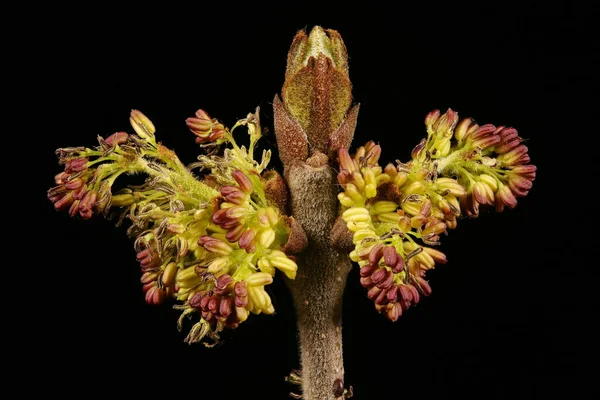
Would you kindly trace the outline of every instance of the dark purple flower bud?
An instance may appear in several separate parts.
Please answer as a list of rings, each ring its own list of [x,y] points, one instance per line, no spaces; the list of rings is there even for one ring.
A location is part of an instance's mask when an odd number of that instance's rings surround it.
[[[387,294],[388,301],[393,303],[397,301],[399,293],[399,289],[398,285],[394,284],[392,284],[392,285],[388,291]]]
[[[73,198],[76,200],[81,200],[87,192],[87,185],[83,185],[77,189],[73,191]]]
[[[247,297],[247,289],[246,282],[244,281],[240,281],[235,284],[234,289],[235,293],[237,297]]]
[[[65,165],[65,172],[69,174],[73,174],[74,173],[83,171],[87,169],[87,162],[88,162],[87,158],[73,158],[75,159],[68,160]]]
[[[209,301],[208,304],[208,309],[211,313],[216,314],[219,309],[220,305],[220,300],[219,296],[215,295],[211,296]]]
[[[214,317],[212,313],[210,311],[204,310],[201,313],[202,318],[208,322],[210,322],[212,321]]]
[[[75,217],[79,212],[79,206],[80,202],[79,200],[75,200],[71,205],[68,212],[71,217]]]
[[[392,272],[385,269],[385,273],[383,278],[377,283],[377,287],[381,288],[382,289],[387,289],[392,285],[394,276]]]
[[[93,208],[97,198],[97,191],[90,190],[84,195],[79,206],[79,213],[82,218],[86,219],[91,218]]]
[[[427,281],[421,277],[417,277],[416,279],[419,284],[420,287],[422,292],[425,296],[427,296],[431,295],[432,291],[432,290],[428,282],[429,281]]]
[[[225,238],[231,243],[237,242],[240,238],[242,234],[245,230],[246,229],[244,225],[237,225],[237,226],[230,230],[226,233]]]
[[[233,282],[233,278],[229,275],[228,274],[224,274],[218,277],[216,282],[215,287],[220,290],[223,291],[229,287]]]
[[[398,255],[396,263],[392,268],[392,271],[395,273],[399,273],[403,271],[404,267],[404,261],[402,257]]]
[[[233,301],[232,297],[228,296],[222,299],[220,303],[220,306],[218,312],[222,318],[227,318],[232,314],[233,310],[234,301]]]
[[[501,141],[500,137],[496,135],[490,135],[473,141],[473,146],[477,146],[481,149],[485,149],[498,143]]]
[[[81,178],[77,178],[66,182],[64,185],[66,189],[71,190],[76,190],[80,188],[84,183],[84,182]]]
[[[216,224],[219,225],[229,220],[229,219],[226,214],[227,213],[227,209],[220,209],[214,213],[212,217],[212,221]]]
[[[518,137],[509,141],[505,141],[501,142],[498,146],[495,147],[494,151],[498,154],[504,154],[520,145],[521,141]]]
[[[517,204],[517,200],[511,190],[509,186],[502,185],[496,193],[495,197],[496,199],[496,210],[500,212],[503,208],[503,206],[507,206],[510,208],[514,208]]]
[[[200,293],[196,292],[193,296],[188,302],[191,308],[200,309],[201,307],[201,301],[203,300],[204,296]]]
[[[149,249],[144,249],[136,254],[136,258],[139,262],[140,261],[149,256],[151,256],[151,253]]]
[[[407,287],[410,292],[411,292],[412,296],[412,302],[413,304],[417,304],[420,300],[420,297],[419,292],[416,287],[411,284],[407,284]]]
[[[60,172],[62,173],[57,174],[54,179],[57,186],[58,185],[62,185],[67,182],[70,175],[64,172]]]
[[[392,267],[396,264],[398,256],[396,250],[394,246],[385,246],[383,249],[383,255],[385,263],[387,266]]]
[[[521,192],[525,192],[525,195],[532,187],[532,182],[524,177],[520,175],[511,175],[509,182],[509,186],[514,193],[520,196],[524,196],[519,193]]]
[[[238,205],[243,205],[247,200],[247,194],[238,190],[237,192],[234,192],[226,196],[225,199],[228,202]]]
[[[254,229],[250,228],[243,233],[242,234],[239,239],[238,242],[239,247],[244,249],[249,253],[253,252],[254,246],[254,240],[256,236],[256,232]]]
[[[253,188],[252,184],[250,180],[242,171],[238,170],[235,170],[232,175],[242,190],[243,191],[249,194],[252,193]]]
[[[516,129],[514,128],[507,128],[505,127],[501,129],[496,133],[501,137],[503,143],[510,141],[516,138],[518,138],[518,133]]]
[[[371,251],[369,254],[369,262],[372,264],[377,265],[382,256],[383,252],[383,245],[381,244],[377,244]]]
[[[400,296],[399,296],[402,300],[408,306],[412,302],[413,298],[412,292],[409,290],[408,285],[404,284],[400,285],[399,284],[399,288]]]
[[[129,136],[126,132],[117,132],[110,135],[106,140],[105,138],[105,143],[109,146],[114,146],[122,144],[126,142]]]
[[[469,136],[472,141],[476,141],[484,137],[489,136],[495,132],[496,128],[494,125],[490,124],[486,124],[482,126],[481,126],[474,132]]]
[[[373,264],[366,264],[360,268],[360,276],[362,277],[366,277],[371,276],[371,275],[375,270],[379,268],[377,265]]]
[[[200,308],[204,311],[208,311],[209,301],[210,303],[211,297],[212,296],[204,295],[201,300],[200,303]]]
[[[245,307],[248,305],[248,298],[246,297],[242,297],[236,296],[235,299],[235,306],[244,308]]]
[[[362,277],[360,278],[360,282],[362,286],[368,289],[374,286],[371,276],[366,276],[368,277]]]
[[[529,156],[527,155],[528,149],[526,146],[521,144],[508,152],[498,156],[498,160],[508,166],[512,165],[516,165],[525,164],[529,161]]]
[[[369,299],[374,301],[379,296],[382,291],[383,290],[375,286],[368,290],[367,296]]]
[[[385,305],[389,303],[387,296],[389,290],[384,288],[379,294],[375,300],[374,300],[377,305]]]
[[[239,193],[242,191],[237,186],[227,185],[229,186],[225,186],[221,187],[220,192],[223,197],[225,197],[233,193]]]
[[[377,285],[378,284],[385,279],[386,272],[387,272],[385,268],[379,268],[373,272],[371,276],[373,283]]]
[[[60,211],[65,209],[70,206],[73,202],[74,200],[72,191],[71,193],[68,193],[56,201],[54,204],[55,209]]]

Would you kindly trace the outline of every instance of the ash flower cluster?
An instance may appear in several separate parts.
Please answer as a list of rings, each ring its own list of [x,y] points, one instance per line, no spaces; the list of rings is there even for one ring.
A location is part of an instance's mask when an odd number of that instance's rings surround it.
[[[343,208],[342,217],[353,236],[354,249],[349,257],[360,265],[361,285],[368,290],[367,296],[374,301],[376,309],[394,322],[411,306],[416,305],[422,297],[431,295],[431,287],[424,277],[427,271],[447,262],[446,255],[432,247],[440,244],[440,236],[455,228],[461,216],[478,217],[480,205],[493,205],[497,211],[516,206],[517,197],[525,196],[531,188],[537,167],[528,164],[530,160],[527,150],[514,128],[498,127],[491,124],[480,126],[468,118],[458,122],[458,113],[449,110],[441,116],[437,110],[428,114],[425,120],[428,136],[419,143],[412,152],[412,160],[406,163],[387,164],[383,169],[378,163],[382,148],[371,141],[359,148],[352,157],[344,147],[338,151],[340,169],[338,180],[343,189],[338,198]]]
[[[252,314],[271,314],[275,311],[267,289],[278,269],[289,279],[295,279],[297,266],[293,259],[280,250],[287,242],[290,230],[289,219],[269,196],[270,180],[280,178],[275,171],[265,171],[271,153],[263,152],[262,162],[254,161],[253,154],[255,143],[261,137],[258,113],[250,114],[230,130],[202,110],[186,121],[198,144],[211,150],[211,154],[200,156],[198,162],[189,167],[184,166],[174,153],[155,141],[155,127],[147,117],[135,109],[129,118],[135,135],[118,132],[105,139],[98,137],[99,146],[95,148],[76,147],[57,150],[59,161],[66,169],[55,177],[56,185],[47,192],[57,210],[68,210],[69,214],[86,219],[100,213],[117,219],[117,225],[127,219],[132,223],[127,232],[135,241],[136,258],[140,265],[142,289],[148,304],[161,304],[169,300],[179,301],[175,307],[183,311],[178,326],[182,327],[184,316],[197,318],[185,341],[192,343],[208,338],[217,341],[219,332],[226,328],[235,328]],[[144,184],[117,189],[113,187],[119,175],[142,173],[149,175]],[[250,138],[249,148],[238,146],[233,137],[233,130],[246,125]],[[199,169],[206,172],[199,180],[190,170]],[[219,145],[229,146],[219,155]]]

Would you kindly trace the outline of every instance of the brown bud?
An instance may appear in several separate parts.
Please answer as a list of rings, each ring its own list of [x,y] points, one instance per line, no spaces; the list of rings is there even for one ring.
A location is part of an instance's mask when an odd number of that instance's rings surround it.
[[[347,114],[352,100],[351,93],[351,85],[348,74],[346,49],[340,36],[336,31],[330,30],[326,31],[317,26],[308,35],[303,31],[298,32],[289,51],[285,82],[282,91],[282,97],[285,108],[290,117],[300,125],[314,150],[327,154],[330,138],[335,130],[341,125]]]
[[[330,235],[330,240],[331,246],[343,253],[348,253],[352,251],[355,247],[353,243],[353,236],[352,232],[348,230],[347,225],[341,216],[336,219]]]
[[[281,175],[275,170],[270,170],[263,173],[265,195],[268,201],[276,206],[280,211],[285,212],[288,204],[289,198],[287,186]]]
[[[305,249],[308,244],[308,240],[306,234],[304,230],[300,224],[295,218],[291,217],[286,217],[285,220],[290,228],[288,239],[284,246],[282,246],[281,250],[288,255],[293,254],[299,254]]]

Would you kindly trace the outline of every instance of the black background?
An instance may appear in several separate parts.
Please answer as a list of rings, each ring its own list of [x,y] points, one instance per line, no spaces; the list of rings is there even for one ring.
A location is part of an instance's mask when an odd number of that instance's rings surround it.
[[[170,15],[162,7],[130,9],[97,6],[93,11],[52,10],[62,16],[37,37],[49,89],[46,105],[57,109],[45,123],[52,133],[43,136],[45,151],[40,157],[41,178],[46,189],[60,168],[52,151],[59,147],[95,144],[96,135],[107,136],[118,130],[129,130],[128,115],[132,108],[140,109],[157,125],[157,137],[185,162],[192,162],[199,151],[183,121],[200,107],[230,126],[260,105],[263,125],[272,131],[271,101],[283,83],[287,50],[296,30],[316,25],[339,30],[348,48],[355,101],[362,105],[354,145],[373,139],[383,146],[383,161],[406,160],[413,146],[425,135],[423,119],[428,110],[451,108],[482,123],[515,126],[528,143],[532,162],[538,166],[538,177],[529,196],[520,200],[517,208],[500,214],[484,211],[477,220],[465,220],[441,242],[450,262],[427,274],[434,294],[393,324],[377,314],[353,271],[348,279],[343,316],[346,383],[354,386],[356,399],[412,398],[541,399],[558,392],[573,398],[592,398],[593,389],[585,362],[592,357],[591,312],[584,268],[592,254],[575,225],[586,220],[586,210],[577,202],[581,194],[567,178],[583,169],[572,156],[579,124],[588,124],[579,103],[592,78],[589,12],[573,5],[467,8],[433,6],[390,8],[373,4],[326,15],[322,10],[300,3],[277,9],[233,5],[184,9]],[[277,314],[252,318],[231,334],[225,334],[222,346],[211,349],[185,343],[175,324],[178,313],[168,306],[154,307],[144,304],[134,250],[123,229],[103,220],[79,221],[55,212],[40,187],[40,209],[48,229],[45,238],[48,283],[43,308],[50,337],[44,343],[51,393],[83,396],[127,394],[142,397],[284,399],[292,388],[283,379],[298,363],[293,307],[283,282],[273,284]],[[264,145],[274,147],[273,133],[265,135]]]

